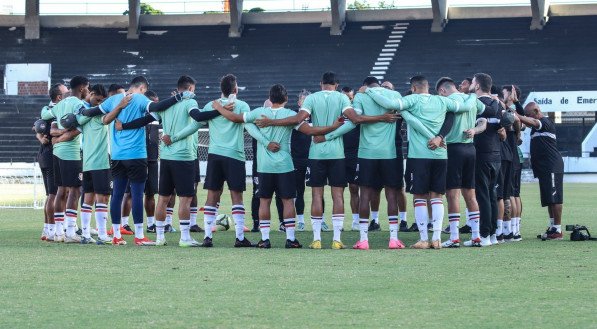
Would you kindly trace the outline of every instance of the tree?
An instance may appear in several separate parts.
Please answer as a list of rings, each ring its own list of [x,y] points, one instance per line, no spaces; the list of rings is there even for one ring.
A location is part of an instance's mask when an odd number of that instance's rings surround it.
[[[372,9],[372,6],[365,0],[362,1],[356,0],[351,4],[349,4],[348,9],[351,10],[363,10]]]
[[[381,0],[383,1],[379,1],[378,6],[379,9],[394,9],[397,7],[394,3],[394,0],[390,1],[392,2],[388,2]]]
[[[163,15],[164,13],[160,10],[154,8],[150,5],[146,3],[141,3],[140,6],[140,13],[143,15]],[[127,11],[123,12],[123,15],[127,15],[129,14],[129,10],[125,10]]]
[[[355,0],[354,2],[348,5],[348,9],[351,10],[366,10],[378,8],[379,9],[393,9],[397,7],[394,3],[394,0],[386,1],[387,0],[382,0],[378,1],[377,5],[372,5],[366,0],[358,1],[360,0]]]
[[[260,7],[254,7],[256,8],[252,8],[247,12],[254,13],[263,12],[266,10]]]

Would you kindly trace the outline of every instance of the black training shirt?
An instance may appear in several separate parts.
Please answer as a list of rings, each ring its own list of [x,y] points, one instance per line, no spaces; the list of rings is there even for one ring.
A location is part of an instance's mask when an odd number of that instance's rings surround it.
[[[541,173],[563,173],[564,169],[563,160],[561,155],[557,148],[556,132],[555,125],[549,118],[544,117],[539,120],[541,124],[538,129],[533,127],[531,131],[531,141],[530,145],[531,165],[535,176]]]
[[[46,129],[42,134],[47,137],[51,141],[47,144],[40,144],[40,146],[37,157],[38,162],[41,169],[52,168],[53,166],[53,146],[51,142],[52,138],[50,134],[51,124],[52,120],[46,120]]]
[[[497,133],[497,131],[500,127],[501,107],[498,101],[487,96],[483,96],[478,98],[486,107],[485,111],[476,118],[484,118],[488,121],[486,130],[482,133],[475,135],[474,140],[474,144],[476,149],[477,161],[496,162],[501,162],[501,142]]]
[[[146,135],[147,161],[157,161],[159,154],[159,130],[161,127],[161,125],[151,124],[145,125]]]
[[[360,125],[356,125],[356,127],[347,133],[342,136],[343,138],[345,158],[349,159],[358,158],[358,153],[360,134]]]

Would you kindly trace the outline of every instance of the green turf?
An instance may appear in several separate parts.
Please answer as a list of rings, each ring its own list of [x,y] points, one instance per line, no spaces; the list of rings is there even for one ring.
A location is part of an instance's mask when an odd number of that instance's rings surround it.
[[[37,327],[171,328],[232,327],[262,328],[266,327],[337,328],[356,326],[369,328],[390,327],[498,328],[521,327],[528,328],[597,327],[597,250],[595,242],[539,241],[534,236],[545,229],[547,214],[538,204],[538,186],[526,183],[523,187],[524,213],[522,227],[524,241],[490,248],[428,251],[404,250],[386,251],[388,232],[373,232],[370,236],[372,251],[330,250],[331,233],[323,233],[325,250],[283,250],[284,234],[272,232],[273,250],[240,250],[232,248],[234,235],[231,231],[215,233],[215,249],[184,249],[174,246],[159,248],[128,246],[123,247],[55,244],[39,241],[41,211],[0,209],[0,328]],[[565,189],[566,201],[564,223],[579,223],[595,226],[595,184],[566,184]],[[344,232],[343,239],[348,246],[356,241],[357,232]],[[416,241],[417,233],[400,233],[406,245]],[[303,232],[296,235],[304,245],[310,243],[311,232]],[[173,246],[178,239],[178,233],[166,235]],[[230,211],[227,196],[222,210]],[[250,240],[258,240],[258,234],[248,233]],[[413,222],[411,208],[408,222]]]

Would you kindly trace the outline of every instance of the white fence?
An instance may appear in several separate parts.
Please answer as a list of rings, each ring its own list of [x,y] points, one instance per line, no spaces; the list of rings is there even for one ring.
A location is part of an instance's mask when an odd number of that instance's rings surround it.
[[[0,208],[28,208],[39,209],[43,207],[46,197],[41,172],[37,163],[0,163]]]

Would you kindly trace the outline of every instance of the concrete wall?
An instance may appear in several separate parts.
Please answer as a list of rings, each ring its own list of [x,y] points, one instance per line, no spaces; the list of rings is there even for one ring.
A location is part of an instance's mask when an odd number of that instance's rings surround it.
[[[152,27],[175,26],[182,26],[205,25],[211,26],[216,25],[230,25],[230,14],[186,14],[184,15],[140,15],[140,25],[143,27]]]
[[[95,16],[78,16],[66,15],[62,16],[54,15],[52,16],[40,16],[40,23],[42,28],[76,28],[74,27],[83,28],[128,28],[128,16],[123,15],[115,16],[117,15]]]
[[[506,18],[527,17],[531,17],[532,15],[530,6],[497,6],[495,7],[450,7],[448,11],[448,19],[469,19],[473,18],[477,19],[492,18]]]
[[[346,13],[346,20],[350,22],[384,21],[407,20],[428,20],[433,19],[433,14],[431,8],[422,8],[418,9],[401,9],[379,10],[370,10],[348,11]]]
[[[285,24],[314,23],[331,22],[331,11],[320,11],[318,12],[279,12],[247,13],[243,13],[243,24]]]
[[[0,15],[0,27],[24,27],[25,16],[24,15],[20,16],[14,15]]]
[[[320,23],[324,26],[329,26],[331,22],[331,11],[318,11],[314,12],[279,12],[243,13],[243,24],[285,24]],[[123,15],[103,16],[40,16],[41,28],[78,27],[111,28],[128,28],[128,17]],[[228,14],[189,14],[187,15],[158,15],[154,16],[142,15],[140,21],[141,27],[184,26],[201,25],[230,25],[230,18]],[[347,22],[363,22],[407,20],[431,20],[433,17],[431,8],[420,8],[416,9],[403,9],[346,11],[346,18]],[[496,18],[531,17],[531,6],[497,6],[495,7],[449,7],[448,19]],[[597,4],[569,5],[550,5],[550,15],[557,16],[570,16],[597,15]],[[0,15],[0,27],[24,27],[24,16],[8,15]]]
[[[573,5],[559,4],[551,4],[549,11],[549,16],[578,16],[597,15],[597,5],[593,4],[577,4]]]

